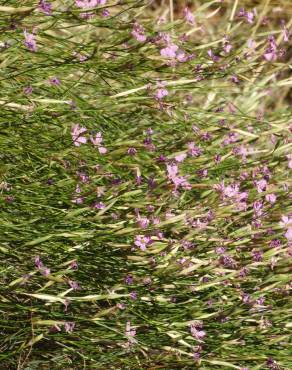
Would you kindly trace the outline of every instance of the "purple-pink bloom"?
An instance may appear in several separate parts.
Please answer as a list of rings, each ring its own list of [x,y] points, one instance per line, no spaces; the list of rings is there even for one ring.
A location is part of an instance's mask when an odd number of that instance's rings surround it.
[[[102,12],[102,17],[104,17],[105,18],[110,16],[110,11],[107,9],[103,9]]]
[[[280,223],[279,223],[281,227],[286,228],[288,227],[292,227],[292,219],[288,214],[287,216],[283,215],[282,214],[281,221]]]
[[[152,243],[151,237],[142,235],[136,235],[135,239],[134,244],[138,247],[143,251],[145,251],[147,246]]]
[[[190,156],[195,157],[199,157],[202,153],[202,149],[200,149],[200,148],[196,146],[194,142],[189,142],[188,145],[188,152]]]
[[[195,23],[195,18],[191,11],[190,11],[188,7],[185,7],[183,12],[185,20],[187,20],[185,21],[191,25],[194,25]]]
[[[104,203],[102,202],[96,202],[93,207],[96,209],[104,209],[106,207]]]
[[[168,46],[160,50],[160,53],[162,57],[169,58],[171,59],[176,57],[176,54],[178,50],[178,46],[174,44],[169,44]]]
[[[281,25],[282,23],[283,37],[284,42],[288,42],[289,41],[290,33],[286,26],[285,25],[285,21],[282,20]]]
[[[64,327],[64,329],[66,333],[70,333],[74,330],[75,324],[74,322],[65,322]]]
[[[35,38],[35,35],[32,33],[28,33],[25,29],[24,31],[24,35],[25,39],[24,44],[30,51],[36,52],[37,50],[37,46]]]
[[[28,86],[24,88],[23,92],[27,95],[28,95],[32,94],[33,90],[34,89],[30,86]]]
[[[206,336],[206,332],[203,330],[202,329],[202,325],[200,324],[191,324],[190,327],[190,331],[192,336],[199,341],[202,341],[205,336]]]
[[[107,151],[107,149],[101,145],[102,141],[103,141],[102,134],[103,133],[100,132],[96,133],[95,137],[94,138],[91,134],[90,138],[90,142],[91,141],[93,145],[98,147],[98,150],[100,154],[105,154]]]
[[[178,168],[176,164],[167,164],[167,169],[168,177],[171,178],[175,177],[178,173]]]
[[[87,142],[87,138],[81,135],[87,131],[88,130],[84,127],[79,126],[79,124],[75,124],[72,128],[71,133],[72,139],[75,146],[81,146],[79,145],[84,144]]]
[[[56,77],[51,78],[49,79],[49,83],[52,85],[57,86],[61,84],[60,80]]]
[[[133,29],[131,33],[134,38],[138,41],[140,42],[144,42],[146,41],[146,37],[144,27],[141,25],[137,23],[135,23],[133,27]]]
[[[137,222],[140,228],[145,229],[148,227],[150,222],[148,218],[146,217],[141,217],[139,212],[140,211],[136,210],[136,214],[137,214],[136,218],[136,222]]]
[[[287,231],[284,235],[287,239],[289,243],[292,242],[292,227],[289,227]]]
[[[175,156],[175,160],[178,162],[182,162],[187,158],[187,154],[185,153],[180,153],[182,154],[177,154],[179,155]]]
[[[252,24],[254,20],[255,14],[254,12],[247,12],[246,15],[246,19],[248,23]]]
[[[157,100],[161,100],[162,99],[166,96],[168,95],[168,90],[164,88],[160,88],[156,90],[155,97]]]
[[[288,160],[288,168],[291,169],[292,169],[292,154],[288,154],[286,157]]]
[[[80,286],[79,285],[76,281],[72,280],[69,280],[68,283],[73,290],[80,290]]]
[[[265,198],[267,202],[269,202],[273,204],[274,203],[275,203],[277,198],[275,194],[271,193],[273,194],[266,194]]]
[[[262,180],[255,181],[255,185],[257,189],[258,193],[262,193],[262,192],[266,191],[267,183],[268,182],[264,179],[260,179]]]
[[[44,266],[42,261],[41,260],[39,256],[36,256],[34,259],[35,264],[36,268],[40,269],[44,267],[42,266]]]
[[[129,321],[127,321],[126,325],[125,336],[127,337],[128,341],[128,345],[132,345],[138,342],[136,340],[134,337],[136,336],[136,332],[135,328],[131,327],[131,322]]]
[[[41,11],[47,15],[51,15],[52,13],[52,4],[49,2],[44,0],[40,0],[39,4],[38,6]]]
[[[90,136],[90,140],[93,144],[95,146],[100,146],[103,140],[102,135],[102,134],[103,133],[99,132],[97,134],[96,132],[95,138],[92,136]]]
[[[83,9],[96,7],[98,5],[104,5],[106,1],[103,0],[102,3],[104,4],[100,4],[100,1],[96,0],[75,0],[75,5],[78,7]]]
[[[219,61],[221,59],[213,53],[212,49],[209,49],[207,52],[208,56],[215,62]]]

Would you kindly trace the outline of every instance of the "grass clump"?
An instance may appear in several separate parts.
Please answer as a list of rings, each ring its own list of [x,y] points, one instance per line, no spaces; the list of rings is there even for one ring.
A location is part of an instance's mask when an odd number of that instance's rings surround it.
[[[276,10],[268,1],[245,7],[245,2],[198,1],[178,15],[173,14],[173,6],[150,9],[150,4],[138,1],[59,1],[9,1],[0,6],[1,46],[1,122],[0,138],[1,172],[1,243],[0,298],[1,368],[10,369],[290,369],[292,364],[289,342],[291,331],[289,296],[291,255],[291,205],[289,193],[289,178],[292,165],[290,136],[291,132],[289,42],[289,3],[282,2]]]

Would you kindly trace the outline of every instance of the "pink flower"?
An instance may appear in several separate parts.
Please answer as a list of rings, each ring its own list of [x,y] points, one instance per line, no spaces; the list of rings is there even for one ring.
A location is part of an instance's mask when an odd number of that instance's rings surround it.
[[[90,136],[90,139],[94,146],[100,146],[103,140],[102,135],[102,134],[103,133],[100,132],[96,133],[95,139],[93,136]]]
[[[127,321],[126,325],[125,336],[127,337],[128,341],[128,345],[132,345],[138,342],[136,340],[134,337],[136,336],[136,329],[132,327],[130,321]]]
[[[288,168],[291,169],[292,169],[292,154],[288,154],[286,157],[288,160]]]
[[[79,124],[75,124],[72,128],[71,133],[73,142],[75,146],[80,146],[80,144],[84,144],[87,142],[87,138],[83,136],[79,136],[88,130],[84,127],[79,126]]]
[[[248,48],[253,49],[257,48],[256,47],[256,42],[252,39],[248,39],[247,44]]]
[[[176,156],[175,155],[175,160],[178,162],[182,162],[186,159],[187,155],[186,153],[181,153],[183,154],[180,154]]]
[[[91,134],[90,138],[90,142],[91,141],[93,145],[98,147],[98,150],[100,154],[105,154],[107,151],[107,149],[101,145],[102,141],[103,141],[102,134],[103,133],[99,132],[97,134],[96,132],[95,139]]]
[[[275,40],[274,36],[270,36],[268,37],[269,47],[265,50],[264,57],[267,61],[274,61],[276,60],[278,55],[277,54],[278,47]]]
[[[285,21],[280,22],[282,23],[283,37],[284,42],[288,42],[289,41],[290,33],[286,26],[285,25]]]
[[[102,17],[104,17],[105,18],[110,16],[110,11],[107,9],[103,9],[102,12]]]
[[[134,38],[138,41],[140,42],[144,42],[146,41],[146,37],[144,27],[137,23],[135,23],[133,27],[133,29],[131,33]]]
[[[94,208],[97,209],[104,209],[105,208],[105,204],[102,202],[97,202],[94,204]]]
[[[224,44],[223,49],[225,52],[225,53],[229,54],[232,49],[232,45],[231,44],[227,42],[227,43]]]
[[[289,217],[291,216],[288,216],[282,215],[280,223],[279,223],[281,227],[285,228],[292,227],[292,218]]]
[[[100,146],[99,148],[98,146],[98,150],[100,154],[104,154],[107,153],[107,149],[104,147]]]
[[[186,20],[186,22],[192,25],[196,24],[195,23],[195,19],[194,16],[191,11],[190,11],[188,7],[185,7],[183,12],[185,20]]]
[[[141,217],[139,211],[140,210],[136,210],[137,218],[136,216],[136,221],[138,224],[140,228],[145,229],[148,227],[150,222],[148,218],[146,217]]]
[[[96,7],[99,3],[99,1],[97,0],[75,0],[75,4],[77,7],[85,9],[86,8],[91,8]]]
[[[264,53],[264,59],[265,57],[266,61],[275,61],[277,58],[277,53],[274,51],[266,51],[265,55]]]
[[[155,98],[158,100],[160,100],[164,98],[164,97],[168,95],[168,90],[164,88],[160,88],[156,90]]]
[[[52,4],[44,0],[40,0],[39,4],[38,6],[41,11],[47,15],[51,15],[52,13]]]
[[[145,251],[147,246],[152,243],[151,237],[142,235],[137,235],[135,238],[134,244],[138,247],[143,251]]]
[[[248,23],[252,24],[254,20],[255,14],[254,12],[247,12],[246,15],[246,19]]]
[[[262,193],[262,192],[266,191],[267,183],[268,182],[264,179],[260,179],[262,180],[255,181],[255,185],[257,189],[258,193]]]
[[[288,241],[288,242],[292,242],[292,227],[289,227],[286,233],[284,234]]]
[[[178,50],[178,46],[174,44],[169,44],[168,46],[160,50],[160,53],[162,57],[169,58],[175,58]]]
[[[175,177],[178,173],[178,169],[177,165],[173,164],[167,164],[167,167],[168,177],[171,178]]]
[[[242,18],[242,17],[246,19],[248,23],[252,24],[254,22],[254,18],[256,14],[255,11],[249,12],[245,11],[245,9],[243,8],[241,8],[237,15],[238,17]]]
[[[223,193],[225,197],[226,196],[230,198],[233,197],[237,196],[239,192],[239,188],[238,184],[230,184],[232,185],[228,185],[225,189],[224,187]]]
[[[193,157],[197,157],[201,155],[202,154],[202,150],[198,147],[196,146],[194,142],[189,142],[188,145],[188,150],[189,148],[188,152],[190,156],[191,155]]]
[[[212,49],[209,49],[207,52],[208,56],[215,62],[219,61],[220,58],[213,53]]]
[[[275,203],[277,198],[275,194],[267,194],[265,197],[266,201],[272,203],[272,204]]]
[[[60,80],[56,77],[53,77],[49,79],[49,83],[52,85],[57,86],[61,84]]]
[[[176,176],[178,177],[174,177],[171,179],[174,185],[175,185],[175,189],[179,188],[177,187],[182,187],[183,189],[190,190],[192,188],[191,184],[187,181],[185,177],[181,176]]]
[[[191,324],[190,327],[191,335],[196,339],[201,342],[206,335],[206,333],[203,329],[202,331],[201,328],[202,327],[196,326],[193,324]]]
[[[64,327],[64,329],[66,333],[70,333],[74,330],[75,324],[74,322],[65,322]]]
[[[25,39],[24,44],[30,51],[36,52],[37,50],[37,46],[35,38],[35,35],[33,34],[28,33],[25,29],[24,31],[24,35]]]

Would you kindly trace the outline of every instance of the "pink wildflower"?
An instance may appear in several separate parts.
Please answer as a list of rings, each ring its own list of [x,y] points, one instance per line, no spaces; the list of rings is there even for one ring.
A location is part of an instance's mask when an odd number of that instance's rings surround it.
[[[187,155],[186,153],[181,153],[183,154],[180,154],[176,156],[175,155],[175,160],[178,162],[182,162],[186,159]]]
[[[265,50],[264,57],[267,61],[274,61],[277,59],[278,55],[277,56],[278,47],[275,40],[274,36],[270,36],[268,37],[269,47]]]
[[[137,23],[135,23],[133,27],[133,29],[131,33],[134,38],[138,41],[140,42],[144,42],[146,41],[146,37],[144,27]]]
[[[283,38],[284,42],[288,42],[289,41],[290,33],[286,26],[285,25],[285,21],[283,21],[281,22],[282,26]]]
[[[292,169],[292,154],[288,154],[286,157],[288,160],[288,168],[291,169]]]
[[[183,12],[185,20],[187,20],[185,21],[191,25],[194,25],[195,24],[195,20],[194,16],[191,11],[190,11],[188,7],[185,7]]]
[[[195,157],[199,157],[202,153],[202,149],[200,149],[200,148],[196,146],[194,142],[189,142],[188,145],[188,152],[190,156]]]
[[[25,29],[24,31],[24,35],[25,39],[24,44],[30,51],[36,52],[37,50],[37,46],[35,38],[35,35],[32,33],[28,33]]]
[[[169,58],[175,58],[178,50],[178,46],[174,44],[169,44],[168,46],[160,50],[160,53],[162,57]]]
[[[292,218],[288,215],[289,216],[282,215],[280,223],[279,223],[281,227],[285,228],[290,227],[292,227]]]
[[[151,237],[142,235],[137,235],[135,238],[134,244],[138,247],[143,251],[145,251],[147,246],[152,242]]]
[[[161,100],[162,99],[166,96],[168,95],[168,90],[164,88],[160,88],[156,90],[155,97],[157,100]]]
[[[77,7],[85,9],[86,8],[92,8],[97,6],[98,2],[97,0],[75,0],[75,4]]]
[[[175,177],[178,173],[178,169],[177,165],[173,164],[167,164],[167,167],[168,177],[171,178]]]
[[[228,54],[229,54],[232,49],[232,45],[231,44],[227,42],[227,43],[224,44],[223,49],[227,55]]]
[[[277,198],[275,194],[267,194],[265,197],[266,201],[272,203],[272,204],[275,203]]]
[[[66,333],[70,333],[74,330],[75,324],[74,322],[65,322],[64,327],[64,329]]]
[[[105,18],[110,16],[110,11],[107,9],[103,9],[102,12],[102,17],[104,17]]]
[[[203,330],[202,329],[200,324],[199,326],[191,323],[190,327],[191,335],[196,339],[201,342],[206,335],[206,332]]]
[[[57,86],[61,84],[60,80],[56,77],[53,77],[49,79],[49,83],[52,85]]]
[[[257,189],[258,193],[262,193],[262,192],[266,191],[267,183],[268,182],[264,179],[260,179],[262,180],[255,181],[255,185]]]
[[[40,0],[39,4],[38,6],[41,11],[47,15],[51,15],[52,13],[52,4],[44,0]]]
[[[139,211],[140,210],[136,210],[136,216],[137,214],[136,221],[138,224],[140,228],[145,229],[148,227],[150,222],[148,218],[146,217],[141,217]]]
[[[256,15],[255,11],[253,11],[249,12],[244,10],[246,9],[242,8],[241,8],[237,15],[237,16],[241,18],[245,18],[248,23],[252,24],[254,21],[255,15]]]
[[[220,58],[213,53],[212,49],[209,49],[207,52],[208,56],[215,62],[219,61]]]
[[[97,134],[96,132],[95,138],[92,136],[90,136],[90,141],[91,141],[93,145],[98,147],[98,150],[100,154],[105,154],[107,151],[107,149],[101,145],[102,141],[103,141],[102,134],[103,133],[99,132]]]
[[[73,142],[75,146],[80,146],[80,144],[84,144],[87,142],[87,138],[83,136],[80,135],[84,133],[88,130],[84,127],[79,126],[79,124],[75,124],[72,128],[71,133]]]
[[[292,242],[292,227],[289,227],[287,231],[284,235],[287,239],[289,243]]]
[[[136,329],[132,327],[130,321],[127,321],[126,326],[125,335],[128,341],[128,345],[130,346],[137,343],[136,339],[134,338],[136,335]]]

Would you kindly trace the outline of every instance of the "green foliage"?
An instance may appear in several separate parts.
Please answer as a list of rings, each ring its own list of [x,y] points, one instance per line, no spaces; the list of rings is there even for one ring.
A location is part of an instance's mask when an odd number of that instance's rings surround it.
[[[263,26],[262,21],[272,10],[272,4],[260,2],[253,25],[236,16],[243,1],[232,1],[233,8],[218,1],[194,1],[195,25],[187,24],[181,16],[173,21],[159,24],[145,2],[128,0],[97,7],[90,11],[94,16],[87,19],[81,15],[86,11],[75,6],[73,1],[54,1],[52,15],[46,15],[39,10],[35,1],[9,1],[0,6],[0,76],[2,87],[0,94],[0,214],[0,257],[0,368],[7,369],[224,369],[233,368],[266,369],[270,357],[284,370],[292,367],[292,359],[288,344],[291,333],[289,297],[289,269],[291,254],[284,229],[278,222],[292,210],[288,194],[291,114],[288,108],[288,96],[291,85],[287,55],[268,63],[264,58],[268,35],[274,34],[278,46],[288,49],[280,24],[274,20]],[[166,45],[156,40],[160,32],[167,32],[186,55],[195,54],[188,61],[170,64],[159,52]],[[249,193],[246,207],[238,210],[238,199],[223,197],[215,186],[223,181],[225,185],[240,183],[240,191]],[[185,176],[191,186],[176,189],[165,165],[184,153],[188,156],[178,165],[180,176]],[[75,124],[86,128],[87,143],[75,146],[70,131]],[[32,33],[35,26],[37,52],[30,51],[24,44],[23,30]],[[136,20],[145,27],[146,42],[140,42],[131,34]],[[190,333],[190,325],[200,321],[206,334],[201,342]],[[151,236],[152,242],[144,251],[134,245],[137,235]],[[89,139],[89,135],[102,134],[105,155]],[[130,345],[126,327],[128,321],[136,330],[135,343]],[[137,211],[152,222],[143,230],[137,222]],[[269,185],[261,192],[257,191],[255,184],[266,175]],[[255,214],[254,201],[263,201],[263,216]],[[190,155],[189,142],[202,149],[201,155]],[[230,53],[224,53],[226,34],[233,48]],[[254,52],[248,48],[246,41],[251,38],[257,43]],[[207,54],[210,47],[220,59],[214,62]],[[160,87],[169,93],[162,99],[156,98]],[[269,193],[277,197],[275,204],[265,200]],[[247,150],[246,160],[238,151],[241,147]],[[101,15],[105,7],[111,12],[107,18]],[[254,252],[262,253],[262,260],[255,260]],[[133,276],[133,284],[126,284],[125,278]],[[194,360],[194,352],[201,352],[200,360]],[[280,246],[271,247],[273,240],[279,240]],[[76,280],[82,289],[71,288]],[[59,78],[60,84],[50,82],[51,78]],[[135,155],[128,154],[129,147],[137,151]],[[230,263],[221,259],[226,255],[231,258]],[[244,302],[244,293],[250,296],[249,302]],[[223,143],[233,135],[237,140]],[[44,266],[34,261],[38,255]],[[221,256],[218,247],[224,247],[225,251]],[[231,80],[236,75],[238,83]]]

